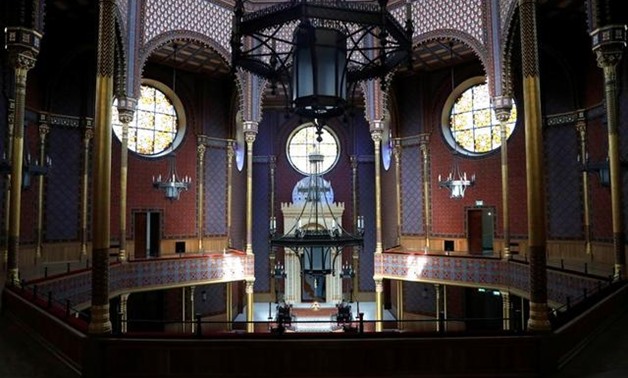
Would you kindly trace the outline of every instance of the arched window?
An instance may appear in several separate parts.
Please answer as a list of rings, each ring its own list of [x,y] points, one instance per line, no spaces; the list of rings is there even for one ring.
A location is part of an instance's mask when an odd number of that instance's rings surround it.
[[[159,157],[167,154],[176,148],[183,138],[185,127],[185,116],[181,102],[173,91],[162,83],[151,80],[144,80],[141,86],[141,93],[134,116],[128,127],[128,149],[146,157]],[[122,136],[122,125],[118,119],[117,99],[112,106],[112,124],[115,135],[121,140]]]
[[[306,123],[295,129],[288,139],[287,146],[287,156],[290,163],[296,171],[304,175],[308,175],[314,173],[309,160],[310,153],[317,152],[323,155],[323,160],[320,166],[320,170],[319,174],[324,174],[332,169],[336,164],[339,158],[340,148],[337,136],[328,126],[323,126],[321,136],[322,140],[317,142],[316,126],[311,123]]]
[[[477,156],[496,150],[501,146],[501,137],[500,124],[495,115],[491,102],[488,86],[483,77],[478,77],[467,80],[457,87],[448,98],[443,110],[442,125],[445,138],[454,149],[466,155]],[[506,124],[507,128],[507,139],[511,135],[514,129],[517,117],[517,109],[513,99],[513,105],[510,117]]]

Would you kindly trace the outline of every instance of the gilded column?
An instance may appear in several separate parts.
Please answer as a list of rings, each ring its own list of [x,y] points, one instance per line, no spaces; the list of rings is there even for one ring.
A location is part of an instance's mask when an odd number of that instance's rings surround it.
[[[195,317],[196,319],[195,304],[195,286],[191,286],[187,288],[189,295],[189,303],[188,301],[189,309],[189,314],[188,316],[191,321],[191,333],[194,334],[196,333],[196,324]]]
[[[255,332],[254,315],[254,281],[247,280],[245,283],[246,285],[245,289],[247,306],[247,311],[246,315],[247,323],[247,332],[251,333]]]
[[[42,256],[43,242],[43,212],[44,190],[44,175],[38,175],[37,209],[36,243],[36,254],[35,256],[36,262],[39,262]],[[46,158],[46,137],[51,129],[46,122],[45,116],[41,116],[44,119],[40,119],[39,132],[40,141],[39,150],[39,164],[43,166],[47,165]]]
[[[510,303],[510,296],[508,291],[501,291],[502,305],[503,330],[505,331],[510,330],[510,315],[511,317],[510,308],[511,308]]]
[[[358,189],[358,177],[357,173],[358,165],[358,157],[355,155],[351,155],[350,160],[352,171],[352,200],[353,218],[353,222],[354,232],[358,231],[357,230],[358,205],[359,206],[357,193]],[[352,292],[355,292],[356,300],[359,293],[359,271],[360,273],[359,264],[359,253],[360,249],[357,247],[353,247],[352,252],[352,259],[354,274],[352,278]]]
[[[204,233],[204,195],[205,169],[204,162],[205,158],[206,146],[199,141],[197,148],[197,165],[198,169],[197,178],[197,204],[198,246],[199,253],[204,253],[203,241]]]
[[[119,241],[120,245],[119,256],[119,261],[126,262],[128,257],[126,252],[127,226],[127,197],[128,175],[128,130],[129,124],[133,119],[135,110],[137,103],[137,99],[125,97],[120,97],[117,104],[119,116],[119,120],[122,125],[121,150],[120,165],[121,163],[120,174],[120,220]]]
[[[403,323],[404,317],[404,280],[397,280],[396,283],[397,309],[396,307],[396,317],[398,321],[398,328],[403,330],[404,326],[404,321]]]
[[[226,329],[228,331],[232,330],[233,312],[233,282],[227,282],[226,285],[226,320],[227,324]]]
[[[127,323],[128,321],[128,316],[127,305],[129,294],[130,293],[125,293],[127,294],[121,294],[120,297],[120,332],[123,333],[127,333],[128,329]]]
[[[537,0],[519,0],[523,80],[523,86],[525,118],[526,171],[527,193],[528,230],[530,265],[530,315],[527,328],[532,331],[549,331],[551,327],[548,316],[547,295],[546,250],[546,226],[543,151],[542,116],[541,110],[536,18],[537,6]]]
[[[115,0],[99,0],[99,31],[96,86],[94,156],[93,162],[94,170],[93,200],[92,293],[91,319],[88,329],[89,334],[106,334],[111,333],[111,323],[109,313],[109,255],[110,233],[111,187],[111,108],[113,93],[114,55],[115,45],[114,41],[115,29],[114,24]]]
[[[442,306],[441,285],[439,284],[434,284],[435,290],[435,297],[436,317],[435,315],[436,323],[436,331],[439,332],[441,331],[441,319]]]
[[[509,211],[508,160],[507,135],[508,133],[507,122],[510,118],[512,107],[512,101],[510,97],[504,96],[498,96],[493,98],[493,106],[497,120],[500,122],[501,150],[501,179],[502,193],[503,235],[503,259],[507,260],[511,258],[510,243],[510,232]]]
[[[375,295],[376,303],[375,322],[376,320],[375,327],[375,331],[380,333],[383,329],[383,279],[379,278],[380,279],[375,279]]]
[[[250,121],[245,121],[243,126],[245,137],[247,153],[247,180],[246,203],[246,232],[247,236],[246,243],[246,255],[253,255],[253,147],[256,137],[258,129],[258,122]],[[247,332],[254,332],[254,279],[252,280],[246,280],[246,304],[247,312],[246,316],[247,322]]]
[[[374,155],[375,177],[375,214],[376,242],[375,253],[383,253],[382,236],[382,231],[381,214],[382,212],[381,205],[381,152],[380,147],[382,138],[383,122],[382,120],[376,120],[371,122],[371,134],[374,144]]]
[[[593,41],[593,50],[596,55],[598,66],[603,69],[608,137],[608,152],[610,175],[614,254],[615,258],[614,275],[615,280],[623,280],[625,276],[625,239],[622,190],[623,186],[621,161],[618,130],[619,122],[618,115],[618,93],[617,66],[622,58],[623,50],[626,46],[626,25],[607,25],[594,30],[591,34]]]
[[[275,180],[276,160],[276,156],[269,156],[270,180],[270,218],[272,223],[276,224],[275,211]],[[274,267],[276,263],[276,252],[271,248],[269,255],[270,277],[270,293],[277,293],[276,280],[274,277]],[[275,294],[275,300],[278,301],[279,299]]]
[[[432,224],[431,213],[431,196],[429,175],[430,159],[428,143],[428,139],[422,139],[420,146],[423,164],[423,188],[424,208],[425,230],[425,252],[429,251],[430,247],[430,236]]]
[[[4,191],[4,213],[2,250],[3,256],[3,265],[6,266],[8,257],[8,244],[7,244],[9,232],[10,206],[11,187],[10,185],[11,179],[9,170],[6,176]],[[12,151],[12,145],[15,115],[15,102],[13,99],[9,99],[8,107],[7,128],[7,138],[5,144],[6,148],[4,157],[8,163],[11,161]]]
[[[396,212],[396,244],[399,245],[401,244],[401,169],[400,165],[401,151],[401,144],[399,139],[395,139],[394,144],[393,155],[395,163],[395,178]]]
[[[235,141],[231,140],[228,142],[227,157],[227,245],[232,246],[231,230],[232,226],[232,200],[233,178],[233,161],[235,153]]]
[[[583,224],[584,228],[585,250],[586,255],[592,259],[591,222],[589,179],[587,170],[588,158],[588,154],[586,146],[586,141],[587,125],[583,113],[582,116],[579,115],[576,125],[576,129],[578,136],[580,151],[579,155],[582,166],[582,172],[581,176],[582,180],[583,205],[584,215]]]
[[[82,192],[81,199],[81,226],[80,230],[81,252],[81,260],[87,257],[88,233],[88,200],[90,164],[90,145],[94,135],[92,124],[86,124],[85,127],[83,139],[83,161],[81,187]]]
[[[17,49],[15,50],[9,49],[9,61],[14,70],[15,78],[15,116],[11,158],[10,194],[9,221],[7,269],[7,284],[19,284],[19,271],[18,266],[21,206],[21,189],[24,151],[24,123],[26,88],[27,75],[29,70],[34,67],[36,60],[36,51]]]
[[[7,243],[9,232],[9,224],[10,192],[10,171],[6,176],[4,191],[4,210],[2,242],[3,267],[6,266],[8,257],[8,247]],[[3,157],[7,162],[11,161],[12,141],[13,137],[15,104],[13,100],[9,99],[9,107],[7,121],[7,137],[5,145],[6,149],[5,153]]]
[[[246,182],[247,180],[246,203],[246,231],[247,235],[246,244],[246,254],[253,254],[253,147],[257,132],[257,123],[250,121],[244,121],[244,129],[247,153],[247,175]]]

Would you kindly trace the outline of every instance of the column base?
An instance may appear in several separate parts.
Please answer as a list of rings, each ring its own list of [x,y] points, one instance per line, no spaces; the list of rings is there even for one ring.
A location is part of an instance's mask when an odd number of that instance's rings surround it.
[[[548,308],[546,303],[536,303],[530,302],[530,315],[527,326],[529,331],[536,332],[543,332],[551,330],[551,325],[549,321],[548,314]]]
[[[91,308],[91,320],[88,326],[88,334],[110,334],[112,331],[112,325],[109,316],[109,304],[104,305],[93,305]]]
[[[21,285],[20,284],[19,276],[19,272],[18,268],[14,268],[12,269],[8,269],[7,274],[7,279],[6,281],[8,285],[17,286]]]
[[[625,272],[626,274],[625,268],[626,270],[625,265],[621,264],[615,264],[614,267],[614,275],[613,280],[616,281],[622,281],[625,277]]]

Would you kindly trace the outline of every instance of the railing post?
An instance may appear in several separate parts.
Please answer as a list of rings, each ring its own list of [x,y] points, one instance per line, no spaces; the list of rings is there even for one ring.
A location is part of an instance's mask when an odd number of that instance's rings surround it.
[[[584,264],[584,273],[587,274],[588,274],[588,264],[586,261]]]
[[[66,266],[67,268],[67,273],[70,273],[71,270],[70,263],[71,262],[67,262]]]
[[[195,316],[196,318],[196,336],[200,337],[202,335],[201,324],[201,315],[197,313]]]
[[[33,285],[33,299],[36,299],[37,297],[37,293],[38,289],[37,285]]]
[[[358,315],[359,321],[359,333],[364,333],[364,313],[360,312]]]
[[[47,304],[48,308],[52,307],[52,291],[48,291],[48,302]]]
[[[48,267],[46,267],[48,266],[44,267],[44,278],[47,278],[48,276]]]

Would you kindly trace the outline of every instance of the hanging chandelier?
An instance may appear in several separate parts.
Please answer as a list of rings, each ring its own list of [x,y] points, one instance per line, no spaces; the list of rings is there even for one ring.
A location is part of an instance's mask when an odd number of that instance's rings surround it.
[[[31,185],[33,177],[42,176],[47,176],[50,167],[52,167],[52,158],[46,155],[43,160],[37,159],[32,159],[29,151],[28,150],[28,144],[24,143],[24,154],[22,166],[22,180],[21,185],[22,189],[28,189]],[[6,155],[4,151],[0,160],[0,173],[6,175],[11,174],[11,163]]]
[[[443,180],[440,174],[438,175],[439,187],[449,189],[450,193],[450,198],[457,199],[465,198],[464,195],[467,188],[475,184],[475,173],[468,178],[466,172],[461,172],[456,157],[457,153],[454,153],[452,168],[447,177]]]
[[[164,191],[165,198],[172,201],[180,199],[180,193],[185,190],[186,191],[191,187],[191,179],[188,175],[180,179],[176,170],[176,154],[172,152],[169,156],[169,165],[168,174],[162,178],[162,176],[153,177],[153,187]]]
[[[298,0],[283,2],[246,14],[242,0],[237,0],[235,4],[233,32],[231,40],[233,68],[241,68],[269,81],[274,94],[278,85],[282,87],[287,99],[287,109],[309,119],[324,119],[340,115],[346,110],[348,88],[360,81],[379,78],[383,87],[386,76],[400,64],[410,60],[413,29],[410,2],[406,0],[406,23],[403,27],[387,9],[388,0],[380,0],[376,2],[352,1]]]

